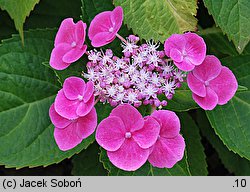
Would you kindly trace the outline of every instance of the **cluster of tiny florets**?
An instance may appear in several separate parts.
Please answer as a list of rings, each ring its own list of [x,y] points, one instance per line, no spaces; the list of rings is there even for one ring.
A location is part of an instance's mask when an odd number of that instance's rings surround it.
[[[87,64],[87,73],[83,73],[85,78],[94,83],[95,89],[95,95],[99,97],[101,102],[108,102],[113,106],[123,103],[133,104],[136,108],[143,104],[144,105],[154,105],[157,107],[166,106],[168,101],[164,100],[160,101],[157,96],[165,93],[166,99],[172,99],[175,89],[180,87],[186,75],[183,71],[178,70],[167,58],[164,51],[158,51],[159,45],[152,42],[148,42],[139,46],[137,43],[139,41],[139,37],[132,35],[130,35],[125,42],[122,43],[123,52],[124,56],[121,58],[114,56],[112,50],[108,49],[104,52],[102,51],[92,50],[88,52],[88,57],[89,61]]]

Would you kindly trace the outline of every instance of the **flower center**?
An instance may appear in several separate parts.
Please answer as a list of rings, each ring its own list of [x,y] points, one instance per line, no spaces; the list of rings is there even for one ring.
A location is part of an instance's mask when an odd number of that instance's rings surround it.
[[[206,87],[209,86],[209,81],[205,81],[204,83]]]
[[[187,56],[187,54],[186,50],[183,50],[182,52],[182,56],[185,57]]]
[[[125,135],[126,140],[127,139],[131,138],[131,132],[126,132]]]
[[[78,95],[78,100],[81,101],[83,100],[83,96],[82,95]]]
[[[71,46],[72,48],[76,47],[76,42],[74,40],[71,44]]]
[[[112,26],[110,29],[109,27],[109,31],[111,34],[114,30],[114,28]]]

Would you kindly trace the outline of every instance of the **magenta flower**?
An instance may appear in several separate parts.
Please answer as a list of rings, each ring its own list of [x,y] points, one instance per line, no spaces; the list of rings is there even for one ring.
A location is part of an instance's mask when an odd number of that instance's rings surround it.
[[[176,66],[181,70],[186,71],[190,71],[194,69],[194,67],[201,64],[205,58],[206,54],[206,45],[204,41],[201,37],[194,33],[190,33],[180,34],[174,34],[169,37],[165,42],[164,46],[165,52],[166,55],[171,58]]]
[[[115,39],[116,35],[120,28],[122,24],[123,18],[123,11],[122,7],[118,6],[112,11],[107,11],[100,13],[97,15],[95,17],[91,22],[88,33],[92,46],[96,47],[100,47],[110,43],[111,42]]]
[[[86,83],[85,83],[83,79],[76,77],[68,77],[64,82],[63,87],[58,93],[55,100],[55,109],[58,114],[63,117],[69,119],[75,119],[79,117],[77,116],[84,116],[88,114],[92,109],[94,106],[94,86],[92,82],[90,81]]]
[[[222,105],[227,103],[234,95],[237,89],[238,85],[237,81],[234,75],[231,70],[226,67],[222,66],[218,58],[214,56],[210,55],[205,58],[204,62],[200,65],[195,67],[195,68],[192,72],[188,74],[187,81],[189,87],[193,93],[193,98],[200,107],[206,110],[210,110],[214,109],[217,104]]]
[[[58,31],[56,36],[54,45],[55,47],[52,51],[50,59],[50,63],[51,67],[57,70],[61,70],[65,69],[72,63],[76,61],[86,52],[87,47],[88,46],[84,45],[86,29],[86,24],[81,21],[78,21],[75,25],[72,18],[68,18],[64,20],[63,20]]]
[[[103,148],[107,150],[107,154],[111,162],[116,166],[121,169],[128,171],[133,171],[141,167],[147,160],[150,153],[150,147],[156,142],[159,132],[160,127],[158,122],[154,118],[150,117],[143,118],[139,112],[135,108],[128,104],[123,104],[113,109],[109,117],[105,119],[98,125],[96,133],[96,140]]]
[[[77,118],[73,120],[69,120],[65,118],[64,118],[57,113],[54,108],[54,104],[52,104],[49,111],[50,118],[55,127],[54,132],[54,137],[57,144],[60,149],[60,150],[64,151],[69,150],[73,148],[82,142],[82,140],[86,138],[92,134],[94,132],[97,125],[97,116],[95,108],[92,109],[86,116],[80,117]]]
[[[173,112],[166,110],[162,110],[158,111],[154,111],[151,116],[157,120],[161,126],[160,127],[160,133],[158,138],[152,149],[152,153],[150,155],[148,159],[151,164],[156,167],[161,168],[172,168],[176,163],[182,159],[184,154],[185,144],[183,137],[180,134],[180,122],[178,116]]]

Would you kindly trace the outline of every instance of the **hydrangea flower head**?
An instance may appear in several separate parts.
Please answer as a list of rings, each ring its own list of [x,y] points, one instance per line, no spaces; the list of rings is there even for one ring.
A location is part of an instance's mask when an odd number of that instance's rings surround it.
[[[172,35],[165,41],[164,46],[165,52],[167,56],[171,58],[176,66],[181,70],[186,71],[190,71],[194,69],[194,67],[201,64],[205,58],[206,54],[206,45],[204,41],[201,37],[194,33],[190,33],[180,34],[174,34]]]
[[[55,109],[58,114],[63,117],[69,119],[75,119],[79,117],[77,116],[84,116],[88,114],[92,109],[94,106],[94,87],[92,82],[90,81],[86,83],[84,81],[82,78],[74,77],[68,77],[64,82],[63,87],[58,93],[55,100]]]
[[[152,153],[150,155],[148,161],[154,166],[160,168],[172,168],[176,163],[182,159],[184,154],[185,144],[183,137],[180,134],[180,122],[178,117],[174,112],[166,110],[161,110],[157,111],[154,111],[150,116],[154,118],[159,122],[160,126],[160,133],[158,138],[152,149]]]
[[[54,132],[54,137],[57,144],[60,149],[60,150],[64,151],[69,150],[75,147],[82,142],[82,140],[86,138],[92,134],[94,132],[97,125],[97,115],[94,107],[86,116],[80,117],[75,118],[77,119],[70,120],[65,118],[61,116],[55,111],[54,104],[52,104],[49,111],[50,118],[55,127]]]
[[[206,110],[211,110],[215,108],[217,104],[222,105],[227,103],[234,95],[237,89],[238,85],[237,81],[234,75],[231,70],[226,67],[222,66],[219,60],[214,56],[208,54],[205,59],[201,65],[195,67],[195,68],[192,72],[188,74],[187,81],[189,87],[193,93],[193,98],[200,107]]]
[[[116,35],[120,28],[122,24],[123,18],[123,11],[122,7],[118,6],[112,11],[107,11],[100,13],[97,15],[95,17],[91,22],[88,33],[89,38],[91,41],[92,46],[96,47],[100,47],[110,43],[111,42],[115,39]]]
[[[105,119],[98,125],[96,133],[96,139],[100,146],[107,150],[107,154],[111,162],[116,166],[121,169],[128,171],[133,171],[141,167],[147,160],[151,150],[150,148],[156,141],[159,134],[160,126],[158,122],[154,118],[150,117],[143,118],[136,108],[128,104],[123,104],[113,109],[109,117]]]
[[[55,46],[51,53],[50,62],[51,67],[57,70],[61,70],[65,69],[72,63],[78,60],[86,51],[87,47],[84,43],[85,39],[86,28],[86,24],[81,21],[74,23],[72,18],[68,18],[64,20],[63,20],[57,33],[54,45]]]
[[[54,132],[54,138],[59,148],[64,151],[74,148],[94,132],[97,127],[95,136],[97,143],[107,151],[107,156],[113,165],[125,171],[134,171],[138,169],[148,160],[155,168],[171,168],[184,157],[185,142],[180,132],[180,120],[174,112],[166,110],[156,110],[161,109],[168,104],[167,100],[171,100],[186,79],[194,100],[205,110],[212,110],[217,104],[222,105],[228,102],[234,95],[238,86],[235,76],[227,67],[223,67],[218,59],[214,56],[206,56],[206,45],[203,38],[194,33],[174,34],[167,39],[164,44],[164,50],[161,49],[161,44],[150,40],[140,44],[140,38],[134,35],[130,35],[125,39],[118,34],[123,22],[123,8],[119,6],[111,11],[105,11],[96,15],[89,25],[88,36],[93,47],[101,47],[110,43],[117,37],[121,40],[122,53],[118,58],[111,49],[90,50],[86,53],[88,60],[86,67],[86,71],[82,74],[88,82],[78,77],[70,77],[65,80],[62,88],[58,93],[49,111],[50,118],[55,127]],[[63,21],[57,33],[49,64],[55,69],[63,70],[82,56],[86,51],[87,47],[84,43],[85,39],[86,24],[81,21],[74,23],[72,18],[68,18]],[[107,118],[103,119],[97,126],[97,115],[94,105],[99,101],[103,103],[108,103],[114,108]],[[137,109],[142,105],[151,105],[152,114],[144,118]]]

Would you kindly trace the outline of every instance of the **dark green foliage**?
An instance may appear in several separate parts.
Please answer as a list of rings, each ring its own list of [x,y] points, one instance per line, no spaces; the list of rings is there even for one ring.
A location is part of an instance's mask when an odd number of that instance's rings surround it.
[[[0,46],[0,164],[9,167],[19,168],[28,167],[46,166],[56,163],[62,162],[67,164],[67,175],[70,171],[74,175],[207,175],[207,161],[211,158],[206,158],[203,142],[204,137],[209,141],[218,154],[221,161],[231,174],[240,175],[250,175],[250,167],[249,163],[250,155],[250,80],[249,75],[250,67],[250,27],[249,23],[250,13],[250,1],[246,0],[239,1],[233,0],[204,0],[204,4],[195,0],[184,1],[180,0],[142,0],[52,0],[31,0],[24,9],[18,9],[24,7],[23,1],[19,0],[13,4],[13,0],[0,0],[0,40],[4,39]],[[162,42],[173,33],[181,33],[185,31],[197,31],[203,37],[207,45],[207,54],[213,54],[220,58],[222,64],[230,68],[237,78],[239,85],[238,91],[231,101],[223,106],[218,106],[212,111],[203,112],[192,99],[192,94],[185,83],[177,90],[173,98],[164,109],[176,111],[181,121],[181,133],[185,139],[186,147],[184,158],[171,169],[158,169],[147,163],[135,172],[127,172],[120,170],[112,165],[103,149],[99,149],[93,134],[74,149],[64,152],[60,151],[54,140],[53,133],[54,128],[49,119],[48,110],[65,79],[70,76],[82,77],[82,72],[86,70],[87,56],[85,55],[78,61],[65,70],[61,71],[52,70],[49,64],[50,53],[54,45],[55,34],[62,20],[70,16],[76,21],[81,19],[89,25],[94,16],[103,11],[111,11],[115,6],[120,5],[124,8],[124,23],[119,32],[121,36],[125,37],[134,32],[142,41],[150,39]],[[98,114],[98,123],[109,115],[113,107],[99,103],[95,106]],[[103,50],[111,48],[116,56],[122,56],[120,39],[116,39],[110,44],[105,46]],[[152,108],[148,106],[143,106],[138,109],[143,116],[150,115]],[[89,50],[93,48],[86,36],[86,42]],[[24,46],[21,38],[17,35],[11,35],[19,32],[24,39]],[[60,170],[54,174],[64,174],[60,165]],[[195,18],[197,6],[201,8]],[[71,160],[63,160],[74,156]],[[200,29],[208,26],[212,28]],[[214,20],[217,27],[213,26]],[[197,27],[197,21],[201,25]],[[211,13],[212,17],[206,13]],[[23,28],[27,31],[23,33]],[[163,100],[164,96],[159,99]]]

